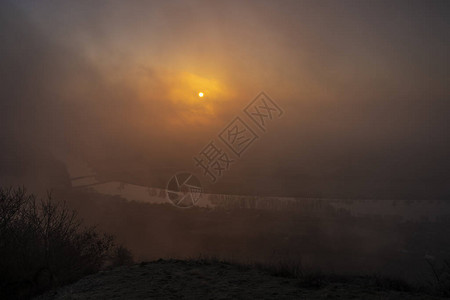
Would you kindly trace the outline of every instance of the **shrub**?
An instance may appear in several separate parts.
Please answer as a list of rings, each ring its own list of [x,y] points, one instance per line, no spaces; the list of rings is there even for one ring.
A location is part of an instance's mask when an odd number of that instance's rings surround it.
[[[116,247],[115,248],[113,254],[111,258],[111,266],[114,267],[126,265],[132,265],[134,262],[133,257],[130,251],[126,248],[121,245],[120,245]]]
[[[432,280],[429,281],[429,285],[434,292],[442,296],[450,297],[450,260],[444,260],[440,263],[436,263],[428,259],[426,259],[431,271],[432,275]]]
[[[27,194],[24,188],[11,189],[0,189],[0,298],[26,298],[54,287],[72,282],[88,274],[97,272],[108,262],[116,265],[131,259],[131,254],[121,246],[115,246],[113,236],[98,233],[93,227],[84,227],[74,211],[69,209],[64,201],[54,201],[49,193],[46,199],[39,199],[33,195]]]

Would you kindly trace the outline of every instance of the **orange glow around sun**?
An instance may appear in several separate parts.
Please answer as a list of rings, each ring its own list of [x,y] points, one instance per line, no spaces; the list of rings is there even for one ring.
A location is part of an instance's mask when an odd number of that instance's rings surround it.
[[[203,76],[185,71],[169,71],[162,69],[158,69],[158,77],[152,76],[129,76],[130,86],[137,87],[138,93],[138,97],[144,106],[148,103],[149,110],[152,106],[151,103],[160,102],[166,109],[170,109],[171,113],[166,115],[160,122],[161,126],[173,129],[186,128],[187,125],[196,125],[209,126],[217,120],[217,115],[225,99],[233,99],[233,95],[232,90],[212,74],[208,76]],[[164,83],[156,86],[155,83]]]

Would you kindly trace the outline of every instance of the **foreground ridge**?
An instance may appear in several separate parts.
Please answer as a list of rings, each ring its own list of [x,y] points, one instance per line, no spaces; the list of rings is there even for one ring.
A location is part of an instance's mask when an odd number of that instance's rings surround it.
[[[221,262],[214,260],[160,260],[152,262],[144,262],[136,265],[120,267],[88,276],[73,284],[48,293],[36,299],[181,299],[322,299],[326,298],[355,299],[442,299],[414,291],[406,284],[399,282],[389,282],[375,277],[308,275],[294,276],[288,273],[276,272],[281,270]]]

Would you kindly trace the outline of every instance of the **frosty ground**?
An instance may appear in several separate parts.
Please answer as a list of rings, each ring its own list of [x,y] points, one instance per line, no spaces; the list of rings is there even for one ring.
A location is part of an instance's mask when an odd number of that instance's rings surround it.
[[[336,276],[314,275],[290,276],[286,274],[276,274],[271,270],[266,270],[260,267],[239,265],[216,261],[190,260],[186,261],[176,260],[161,260],[157,261],[121,267],[88,276],[73,284],[49,292],[37,298],[42,300],[49,299],[442,299],[438,297],[427,295],[400,282],[369,276]]]

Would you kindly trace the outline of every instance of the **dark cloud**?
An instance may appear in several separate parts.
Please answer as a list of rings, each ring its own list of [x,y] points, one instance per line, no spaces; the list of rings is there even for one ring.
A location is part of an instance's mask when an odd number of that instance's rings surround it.
[[[447,116],[449,110],[448,7],[447,2],[365,2],[347,1],[339,5],[333,1],[314,2],[280,1],[210,3],[202,1],[187,3],[95,2],[66,3],[50,1],[40,2],[22,1],[19,5],[5,2],[0,13],[2,45],[0,49],[0,122],[1,146],[6,154],[1,159],[2,178],[20,177],[25,158],[48,157],[47,153],[70,153],[81,157],[105,178],[163,186],[173,171],[193,168],[192,156],[206,144],[262,89],[268,91],[287,112],[279,124],[261,138],[218,185],[211,187],[217,191],[235,193],[257,193],[335,197],[420,198],[445,198],[449,196],[450,164],[447,158],[450,147]],[[187,74],[196,74],[193,80],[209,82],[216,79],[225,87],[212,106],[178,100],[178,88],[186,84]]]

